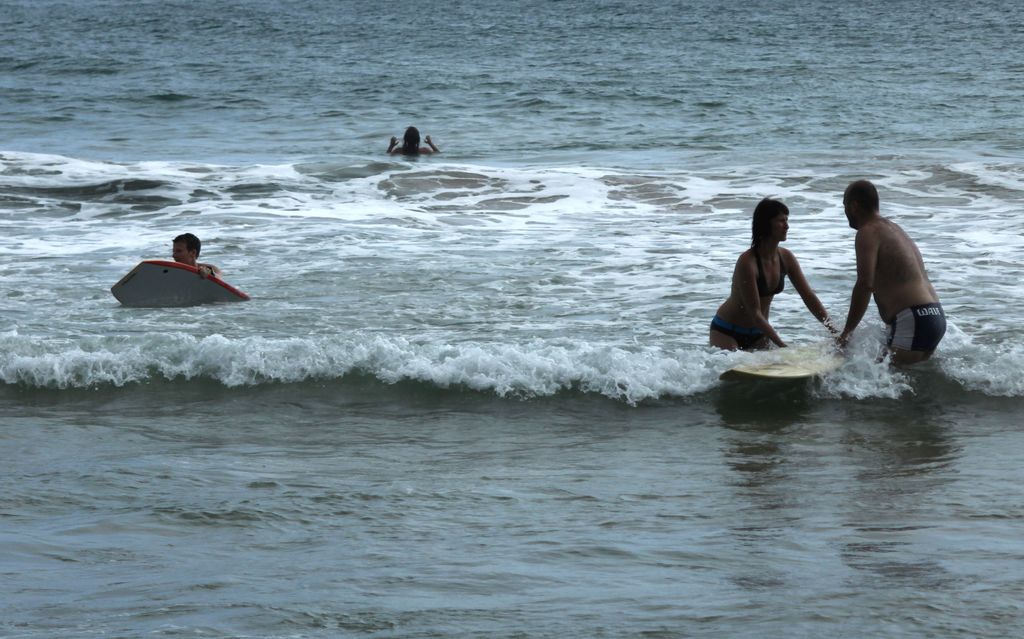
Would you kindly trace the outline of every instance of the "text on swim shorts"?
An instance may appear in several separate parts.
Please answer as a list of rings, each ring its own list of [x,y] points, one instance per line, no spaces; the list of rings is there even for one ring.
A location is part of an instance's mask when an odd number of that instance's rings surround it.
[[[915,314],[920,317],[927,316],[931,315],[938,316],[943,314],[942,309],[937,307],[922,307],[915,309]]]

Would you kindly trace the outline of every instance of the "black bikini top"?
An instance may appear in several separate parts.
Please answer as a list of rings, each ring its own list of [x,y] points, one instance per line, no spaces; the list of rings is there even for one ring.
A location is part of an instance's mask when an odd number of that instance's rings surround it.
[[[756,247],[754,251],[758,273],[756,282],[759,295],[762,297],[777,295],[783,291],[787,274],[781,253],[779,255],[779,260],[780,270],[777,288],[773,291],[769,291],[765,277],[762,262]]]

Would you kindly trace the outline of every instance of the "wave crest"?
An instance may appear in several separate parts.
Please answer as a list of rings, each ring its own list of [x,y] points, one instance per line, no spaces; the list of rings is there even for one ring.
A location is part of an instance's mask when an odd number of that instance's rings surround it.
[[[212,379],[229,388],[234,387],[339,380],[348,376],[367,376],[388,384],[413,381],[444,389],[461,388],[508,397],[529,398],[550,396],[569,391],[597,394],[631,404],[666,397],[688,397],[719,386],[718,375],[751,355],[689,346],[675,348],[610,345],[570,340],[533,340],[516,343],[442,343],[396,336],[355,333],[347,335],[284,338],[207,336],[153,333],[141,335],[39,340],[11,332],[0,334],[0,378],[5,384],[42,388],[69,389],[105,386],[121,387],[160,380],[177,381]],[[990,348],[971,344],[966,335],[954,330],[949,346],[933,362],[908,372],[890,368],[868,344],[852,353],[844,366],[815,385],[817,396],[836,399],[898,398],[915,393],[916,385],[937,374],[960,386],[965,391],[1005,397],[1024,397],[1024,350],[1015,347]]]
[[[355,335],[347,337],[283,338],[168,335],[86,338],[76,343],[31,340],[12,333],[0,338],[5,353],[0,360],[0,379],[7,383],[44,388],[82,388],[104,385],[123,386],[158,379],[174,380],[213,379],[228,387],[336,379],[352,374],[367,374],[389,384],[412,379],[444,388],[460,386],[505,397],[550,396],[569,389],[598,394],[632,403],[667,395],[686,396],[715,386],[726,355],[698,349],[671,352],[569,342],[554,344],[538,340],[520,344],[444,344],[412,341],[402,337]]]

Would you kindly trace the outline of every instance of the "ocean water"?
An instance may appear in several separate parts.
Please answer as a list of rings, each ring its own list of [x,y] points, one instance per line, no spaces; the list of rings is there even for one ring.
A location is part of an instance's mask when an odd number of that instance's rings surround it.
[[[659,2],[388,3],[314,2],[3,2],[0,54],[0,637],[820,637],[1007,637],[1024,630],[1024,514],[1019,497],[1024,349],[1014,338],[1023,312],[1024,158],[1021,154],[1024,9],[1010,3]],[[853,236],[840,207],[845,184],[863,176],[879,185],[883,211],[916,239],[949,318],[949,330],[933,360],[904,372],[877,361],[885,330],[872,305],[839,371],[808,383],[720,383],[718,374],[752,356],[707,347],[708,322],[726,295],[735,258],[749,245],[750,212],[762,196],[779,197],[791,207],[789,247],[832,316],[843,321],[854,279]],[[166,310],[121,308],[108,289],[141,259],[169,257],[171,238],[188,230],[203,238],[203,255],[252,302]],[[828,337],[789,287],[773,304],[772,321],[790,343],[825,343]],[[431,135],[443,153],[414,160],[385,156],[387,141],[410,124]]]

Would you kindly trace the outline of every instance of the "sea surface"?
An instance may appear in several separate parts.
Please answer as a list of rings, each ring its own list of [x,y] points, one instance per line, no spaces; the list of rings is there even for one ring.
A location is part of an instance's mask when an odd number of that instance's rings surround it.
[[[610,1],[437,2],[2,0],[0,49],[0,637],[446,637],[1011,637],[1024,633],[1023,350],[1019,337],[1024,305],[1023,5],[1018,3]],[[855,276],[854,238],[841,209],[842,191],[858,177],[876,182],[886,214],[916,239],[949,318],[949,330],[933,360],[905,371],[878,360],[886,329],[871,306],[839,370],[817,380],[782,383],[720,382],[720,373],[754,356],[710,349],[707,324],[727,294],[734,261],[749,244],[751,211],[762,196],[780,197],[791,209],[788,247],[837,323],[844,321]],[[141,259],[170,257],[171,238],[188,230],[203,239],[202,255],[253,301],[175,309],[122,308],[108,290]],[[774,301],[771,319],[787,343],[828,345],[828,336],[790,287]],[[388,139],[411,125],[432,136],[442,153],[413,160],[385,155]]]

